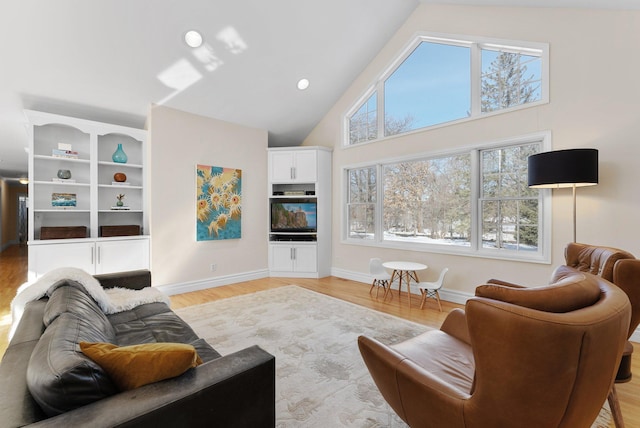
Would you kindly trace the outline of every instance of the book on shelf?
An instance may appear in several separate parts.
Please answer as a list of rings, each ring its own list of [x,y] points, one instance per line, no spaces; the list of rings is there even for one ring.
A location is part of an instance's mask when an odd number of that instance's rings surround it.
[[[130,207],[128,206],[113,206],[112,205],[111,210],[130,210]]]
[[[53,183],[54,182],[61,183],[76,183],[76,180],[74,179],[66,179],[56,178],[52,178]]]
[[[78,159],[78,155],[79,155],[77,151],[70,150],[52,149],[52,157],[65,158],[74,159]]]

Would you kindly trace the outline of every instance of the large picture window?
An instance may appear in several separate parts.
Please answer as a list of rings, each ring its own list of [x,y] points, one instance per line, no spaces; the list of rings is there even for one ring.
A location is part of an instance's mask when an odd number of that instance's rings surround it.
[[[345,176],[348,183],[346,191],[346,239],[351,242],[359,242],[373,245],[469,254],[540,261],[549,258],[546,250],[548,237],[544,232],[542,221],[549,217],[542,212],[551,209],[542,203],[544,191],[527,187],[527,170],[528,156],[548,148],[548,134],[514,140],[491,147],[478,147],[467,151],[433,157],[425,156],[346,169]]]
[[[471,195],[471,154],[463,154],[439,158],[414,160],[384,165],[383,240],[469,246],[471,237],[470,199]]]
[[[473,119],[542,103],[548,102],[548,44],[473,38],[419,35],[367,91],[367,96],[352,107],[345,116],[345,146],[354,145],[442,124]]]

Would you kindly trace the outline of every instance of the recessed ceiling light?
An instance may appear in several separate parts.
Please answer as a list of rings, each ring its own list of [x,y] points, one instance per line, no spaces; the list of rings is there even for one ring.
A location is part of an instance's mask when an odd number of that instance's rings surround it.
[[[187,45],[193,48],[196,48],[201,46],[203,41],[202,35],[197,31],[193,30],[190,30],[185,34],[184,39]]]
[[[298,80],[297,86],[299,90],[304,90],[308,88],[310,84],[309,80],[305,78]]]

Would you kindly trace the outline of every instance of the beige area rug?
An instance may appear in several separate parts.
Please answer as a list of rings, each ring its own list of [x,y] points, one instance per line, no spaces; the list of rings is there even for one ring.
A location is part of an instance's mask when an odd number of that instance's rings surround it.
[[[296,427],[314,428],[361,427],[406,427],[385,402],[369,375],[357,347],[357,336],[364,334],[390,344],[399,342],[428,330],[428,327],[369,309],[295,286],[288,286],[176,310],[177,314],[192,326],[196,332],[221,353],[225,355],[255,344],[276,356],[276,425],[281,428]],[[591,428],[603,428],[611,426],[608,408],[603,408],[601,416]]]

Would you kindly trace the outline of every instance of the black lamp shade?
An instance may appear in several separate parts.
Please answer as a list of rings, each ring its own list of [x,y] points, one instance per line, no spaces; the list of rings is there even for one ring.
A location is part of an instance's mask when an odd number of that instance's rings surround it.
[[[528,157],[528,183],[529,187],[543,188],[574,187],[589,186],[598,184],[598,149],[570,149],[568,150],[563,150],[539,153]]]

